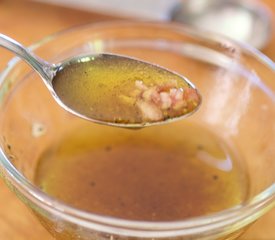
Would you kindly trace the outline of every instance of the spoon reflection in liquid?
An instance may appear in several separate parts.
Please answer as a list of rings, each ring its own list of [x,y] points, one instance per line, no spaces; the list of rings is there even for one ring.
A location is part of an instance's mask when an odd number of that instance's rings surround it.
[[[201,101],[200,95],[195,87],[189,80],[184,77],[159,66],[135,59],[123,56],[111,54],[99,54],[82,56],[78,56],[57,64],[52,64],[45,61],[36,56],[30,51],[14,40],[0,33],[0,46],[1,46],[13,52],[27,62],[41,77],[55,99],[62,108],[80,117],[97,123],[114,126],[130,128],[139,128],[168,122],[186,117],[195,112],[200,105]]]

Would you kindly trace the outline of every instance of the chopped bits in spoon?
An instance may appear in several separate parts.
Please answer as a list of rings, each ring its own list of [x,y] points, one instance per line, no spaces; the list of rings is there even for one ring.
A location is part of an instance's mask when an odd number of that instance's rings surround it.
[[[198,106],[200,99],[198,94],[196,90],[191,88],[186,88],[178,87],[177,81],[173,80],[170,81],[161,85],[156,85],[148,86],[144,84],[142,80],[136,80],[134,88],[132,92],[131,91],[128,97],[123,95],[119,98],[126,104],[135,104],[141,113],[142,115],[143,121],[151,121],[149,122],[161,121],[170,118],[179,117],[191,111]]]

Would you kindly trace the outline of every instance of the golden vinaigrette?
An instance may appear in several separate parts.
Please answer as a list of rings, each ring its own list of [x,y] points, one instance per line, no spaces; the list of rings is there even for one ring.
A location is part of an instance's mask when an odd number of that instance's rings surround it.
[[[84,57],[68,63],[64,68],[59,70],[53,80],[53,87],[58,96],[64,104],[75,111],[92,119],[104,122],[115,123],[134,124],[158,122],[175,118],[181,117],[191,112],[198,107],[201,99],[196,89],[183,79],[183,77],[160,67],[147,63],[129,58],[113,55],[103,54],[92,57]]]
[[[62,140],[50,148],[41,156],[36,172],[36,183],[43,191],[72,206],[92,213],[131,220],[152,221],[175,221],[197,216],[202,216],[235,206],[245,201],[247,194],[247,182],[244,170],[239,164],[239,159],[225,143],[204,127],[183,121],[179,123],[175,123],[157,127],[147,128],[137,131],[116,128],[88,126],[84,128],[74,129]]]

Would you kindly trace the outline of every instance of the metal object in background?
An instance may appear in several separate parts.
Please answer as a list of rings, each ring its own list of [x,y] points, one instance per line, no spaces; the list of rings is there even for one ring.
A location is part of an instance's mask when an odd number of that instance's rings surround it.
[[[267,43],[271,34],[272,28],[271,13],[263,5],[258,2],[250,0],[183,0],[174,7],[174,8],[170,13],[170,20],[180,22],[199,28],[219,33],[227,36],[233,39],[246,43],[259,49],[262,49]]]
[[[258,0],[126,0],[77,0],[34,0],[38,1],[62,5],[87,10],[118,16],[135,19],[143,19],[157,21],[175,21],[196,27],[226,35],[236,40],[247,43],[261,50],[267,43],[271,34],[271,13]]]

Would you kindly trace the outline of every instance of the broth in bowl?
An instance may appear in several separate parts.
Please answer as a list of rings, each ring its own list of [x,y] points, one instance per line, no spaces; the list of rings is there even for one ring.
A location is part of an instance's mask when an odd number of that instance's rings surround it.
[[[105,128],[103,133],[100,128],[92,127],[80,128],[74,129],[56,144],[47,149],[40,158],[37,167],[35,181],[40,188],[50,195],[74,207],[96,214],[131,220],[150,221],[170,221],[183,220],[187,218],[209,214],[241,204],[247,197],[247,182],[246,175],[240,165],[238,157],[223,141],[205,127],[184,121],[180,123],[167,124],[170,126],[153,127],[136,131],[113,128]]]

